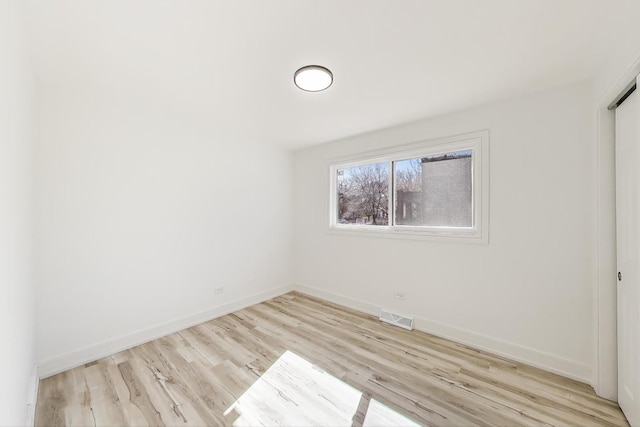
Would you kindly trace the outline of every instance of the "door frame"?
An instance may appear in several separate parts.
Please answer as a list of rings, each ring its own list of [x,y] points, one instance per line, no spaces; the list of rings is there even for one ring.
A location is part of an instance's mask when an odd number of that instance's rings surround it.
[[[593,387],[598,395],[610,400],[617,401],[617,288],[616,274],[617,270],[616,247],[615,166],[615,113],[606,108],[640,72],[640,57],[638,57],[606,92],[596,105],[596,122],[597,204],[596,249],[596,285],[594,291],[594,340]]]

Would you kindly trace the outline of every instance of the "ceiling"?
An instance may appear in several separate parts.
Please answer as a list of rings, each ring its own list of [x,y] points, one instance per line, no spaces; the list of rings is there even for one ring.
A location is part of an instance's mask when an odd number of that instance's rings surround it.
[[[28,18],[37,90],[58,96],[84,95],[89,108],[114,108],[123,97],[132,111],[152,111],[220,129],[241,139],[299,148],[405,122],[467,108],[592,77],[607,59],[608,46],[621,36],[626,22],[634,25],[635,17],[627,8],[633,1],[611,0],[387,0],[258,0],[250,1],[146,0],[30,1]],[[320,64],[333,70],[335,83],[325,92],[307,93],[293,85],[293,74],[301,65]]]

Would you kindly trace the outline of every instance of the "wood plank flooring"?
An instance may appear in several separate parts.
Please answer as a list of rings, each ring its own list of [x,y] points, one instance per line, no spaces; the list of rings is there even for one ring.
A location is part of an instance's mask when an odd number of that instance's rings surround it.
[[[324,425],[537,426],[628,426],[617,404],[597,397],[590,386],[424,333],[406,330],[380,323],[376,318],[295,292],[291,293],[48,378],[41,380],[36,410],[36,426],[127,426]]]

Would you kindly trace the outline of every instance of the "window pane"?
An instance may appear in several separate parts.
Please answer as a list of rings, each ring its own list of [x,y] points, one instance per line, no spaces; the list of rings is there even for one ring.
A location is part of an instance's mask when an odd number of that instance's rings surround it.
[[[395,203],[395,225],[432,226],[461,227],[472,227],[473,208],[472,203],[472,150],[467,150],[393,162],[394,168]]]
[[[340,169],[337,170],[337,194],[338,204],[337,220],[338,224],[371,225],[388,225],[388,219],[389,215],[388,208],[389,166],[387,162],[378,163]]]

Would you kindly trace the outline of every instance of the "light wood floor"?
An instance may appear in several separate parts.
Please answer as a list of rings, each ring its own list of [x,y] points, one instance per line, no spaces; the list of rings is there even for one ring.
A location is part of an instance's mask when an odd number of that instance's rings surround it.
[[[433,426],[494,425],[507,426],[530,425],[628,426],[617,404],[597,397],[590,386],[417,331],[408,331],[381,323],[373,317],[298,293],[293,292],[274,299],[54,376],[41,380],[36,411],[36,426],[166,425],[170,426],[223,425],[403,425],[419,424]]]

